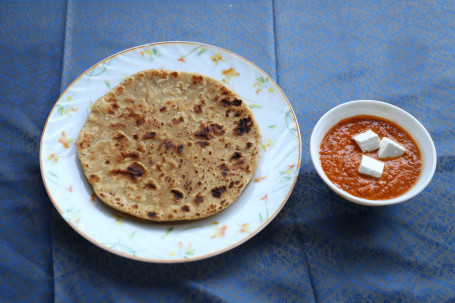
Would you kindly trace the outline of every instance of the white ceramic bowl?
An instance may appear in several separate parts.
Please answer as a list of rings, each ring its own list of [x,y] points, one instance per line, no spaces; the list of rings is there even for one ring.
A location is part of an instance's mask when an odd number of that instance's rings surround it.
[[[435,172],[437,160],[436,155],[436,150],[432,139],[429,133],[421,123],[411,115],[405,111],[393,105],[384,102],[369,100],[358,100],[344,103],[335,107],[322,116],[314,127],[310,141],[310,152],[313,164],[317,172],[326,184],[339,195],[355,203],[370,206],[379,206],[395,204],[403,202],[412,198],[421,192],[430,182]],[[369,115],[383,118],[393,122],[402,127],[415,141],[419,147],[422,159],[422,169],[421,174],[415,185],[407,192],[401,196],[392,199],[378,200],[371,200],[354,196],[346,192],[332,183],[325,174],[321,166],[319,153],[322,140],[329,130],[341,120],[360,115]]]

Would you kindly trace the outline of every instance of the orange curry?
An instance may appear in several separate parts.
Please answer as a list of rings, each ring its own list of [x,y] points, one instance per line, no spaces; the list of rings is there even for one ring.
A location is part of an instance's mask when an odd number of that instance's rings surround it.
[[[355,116],[341,121],[328,132],[321,143],[320,152],[321,165],[326,175],[335,185],[354,196],[374,200],[390,199],[403,195],[415,184],[419,177],[422,164],[420,152],[416,143],[404,130],[394,123],[378,117],[368,116]],[[363,153],[352,137],[358,134],[370,130],[378,134],[379,138],[387,137],[403,145],[407,149],[403,155],[395,158],[378,159],[377,151]],[[383,174],[380,178],[376,178],[361,174],[358,170],[363,155],[369,156],[385,163]]]

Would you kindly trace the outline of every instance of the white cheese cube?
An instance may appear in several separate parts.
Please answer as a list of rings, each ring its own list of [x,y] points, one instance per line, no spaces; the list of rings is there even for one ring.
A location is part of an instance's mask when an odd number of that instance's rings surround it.
[[[385,137],[381,139],[380,146],[378,153],[378,157],[382,159],[386,158],[397,157],[403,155],[405,151],[404,147],[398,143],[392,140]]]
[[[363,155],[362,158],[361,163],[358,170],[360,173],[372,176],[378,178],[380,178],[382,174],[384,167],[384,163],[382,162],[367,156]]]
[[[353,137],[353,138],[356,142],[363,152],[368,152],[373,151],[379,148],[380,142],[379,137],[377,134],[370,130],[367,131],[359,134]]]

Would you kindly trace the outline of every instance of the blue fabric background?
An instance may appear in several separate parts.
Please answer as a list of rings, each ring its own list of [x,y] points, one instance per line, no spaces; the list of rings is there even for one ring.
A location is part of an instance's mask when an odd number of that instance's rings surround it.
[[[0,144],[0,302],[7,302],[114,302],[417,302],[455,302],[455,203],[454,195],[455,97],[455,6],[453,1],[178,1],[118,1],[0,1],[0,8]],[[278,82],[290,101],[298,117],[302,136],[302,163],[297,184],[287,204],[273,222],[250,241],[224,254],[205,260],[184,264],[146,264],[122,258],[104,251],[85,240],[69,227],[53,208],[42,183],[38,160],[40,136],[49,112],[63,90],[82,72],[109,55],[137,45],[168,40],[198,41],[228,49],[254,62]],[[425,125],[434,139],[438,155],[437,171],[432,182],[419,196],[403,204],[377,208],[358,206],[340,198],[329,189],[316,174],[309,157],[309,140],[312,129],[319,117],[335,105],[354,99],[373,99],[385,101],[405,109]]]

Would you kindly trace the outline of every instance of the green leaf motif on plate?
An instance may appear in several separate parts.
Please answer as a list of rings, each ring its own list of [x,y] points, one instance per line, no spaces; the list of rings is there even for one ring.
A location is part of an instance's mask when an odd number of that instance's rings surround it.
[[[185,55],[184,55],[176,60],[185,63],[186,61],[186,57],[187,57],[193,53],[197,50],[199,50],[199,53],[198,51],[197,56],[199,56],[205,52],[206,50],[206,49],[203,45],[196,47],[189,52]]]
[[[154,57],[161,57],[161,55],[156,48],[150,49],[149,45],[148,47],[147,45],[142,52],[141,50],[140,52],[143,57],[145,56],[149,57],[152,62],[154,59]]]
[[[197,56],[201,55],[202,54],[206,51],[206,48],[204,47],[198,52]]]
[[[107,247],[116,251],[121,252],[132,255],[132,256],[136,256],[137,252],[129,247],[123,244],[119,243],[100,243],[103,245]]]
[[[58,177],[58,175],[52,172],[50,172],[48,171],[47,173],[52,176],[54,177]]]
[[[262,77],[257,78],[256,80],[261,83],[265,83],[268,82],[268,78],[265,78],[261,76]]]
[[[59,115],[64,116],[71,116],[72,113],[77,111],[78,109],[74,107],[70,106],[71,107],[61,105],[57,105],[57,111]]]
[[[270,93],[274,92],[274,89],[271,87],[270,86],[269,78],[267,77],[262,77],[262,76],[256,79],[256,82],[253,83],[253,87],[256,88],[256,94],[260,94],[261,93],[263,89],[265,89]]]
[[[111,63],[111,60],[113,59],[109,59],[96,66],[90,70],[85,74],[86,76],[91,78],[96,77],[105,72],[107,68]]]
[[[286,126],[291,133],[296,137],[298,137],[297,130],[295,126],[294,127],[295,123],[294,116],[293,116],[291,111],[290,110],[286,112],[285,115]]]
[[[170,227],[162,237],[163,238],[164,238],[170,235],[174,229],[174,227]]]

